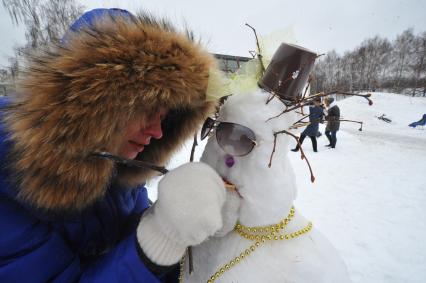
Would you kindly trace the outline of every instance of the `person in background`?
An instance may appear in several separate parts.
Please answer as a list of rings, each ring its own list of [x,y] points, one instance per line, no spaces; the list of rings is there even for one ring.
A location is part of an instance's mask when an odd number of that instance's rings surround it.
[[[300,147],[299,145],[303,145],[302,144],[306,136],[309,136],[312,142],[313,151],[317,153],[317,136],[319,128],[319,124],[323,117],[323,109],[321,106],[321,99],[322,98],[318,97],[313,100],[313,105],[309,106],[309,124],[304,130],[301,134],[300,139],[299,137],[299,142],[296,146],[292,151],[295,152],[299,151]]]
[[[337,139],[336,135],[338,130],[339,130],[340,124],[340,110],[339,108],[332,97],[328,97],[324,100],[326,107],[326,118],[327,123],[325,131],[325,133],[330,143],[326,146],[331,148],[335,148],[336,146]]]
[[[0,146],[0,282],[145,282],[177,282],[178,264],[188,246],[197,245],[222,228],[222,209],[225,199],[225,188],[219,175],[206,164],[191,162],[168,172],[158,184],[158,201],[150,207],[144,182],[157,173],[151,169],[129,167],[95,155],[100,152],[106,152],[124,159],[147,161],[159,166],[167,163],[171,156],[188,138],[192,137],[204,120],[214,112],[215,104],[205,98],[210,71],[216,67],[214,58],[183,32],[178,32],[168,23],[145,14],[133,15],[127,11],[118,9],[96,9],[86,13],[75,22],[59,44],[33,56],[15,95],[1,99]]]

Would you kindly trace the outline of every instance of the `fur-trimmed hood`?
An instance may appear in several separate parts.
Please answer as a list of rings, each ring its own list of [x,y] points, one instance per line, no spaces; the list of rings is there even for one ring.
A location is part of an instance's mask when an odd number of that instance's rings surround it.
[[[186,139],[194,134],[202,122],[214,110],[214,103],[206,101],[206,92],[210,68],[215,68],[215,59],[185,34],[177,32],[168,24],[146,15],[141,14],[130,19],[109,17],[73,34],[68,34],[65,44],[52,47],[29,60],[27,68],[11,106],[5,114],[5,120],[13,145],[12,153],[13,161],[12,170],[16,173],[13,181],[17,182],[18,195],[22,200],[45,210],[64,210],[83,209],[104,195],[112,181],[130,187],[143,183],[154,172],[146,169],[116,167],[113,162],[90,156],[95,151],[117,152],[119,140],[128,121],[136,114],[145,113],[147,117],[161,107],[170,110],[162,124],[163,136],[160,140],[153,140],[137,158],[161,165],[168,161],[171,155]]]

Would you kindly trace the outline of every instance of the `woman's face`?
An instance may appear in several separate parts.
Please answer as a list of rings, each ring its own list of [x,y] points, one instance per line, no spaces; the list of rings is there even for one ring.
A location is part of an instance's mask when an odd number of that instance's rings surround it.
[[[131,119],[124,130],[124,135],[121,141],[121,145],[119,146],[118,155],[121,157],[128,159],[134,159],[138,154],[144,150],[144,147],[150,143],[151,138],[160,139],[162,135],[161,123],[167,112],[165,109],[160,109],[151,117],[147,119],[147,123],[144,123],[144,119],[142,117]]]

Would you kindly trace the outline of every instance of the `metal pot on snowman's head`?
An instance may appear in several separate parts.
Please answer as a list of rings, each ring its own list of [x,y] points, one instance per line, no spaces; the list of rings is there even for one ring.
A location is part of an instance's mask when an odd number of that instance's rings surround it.
[[[314,66],[315,60],[318,56],[316,53],[300,46],[290,44],[282,43],[273,56],[270,63],[258,83],[259,87],[268,92],[279,97],[284,102],[288,105],[296,104],[302,98],[304,89],[308,81],[309,76]]]

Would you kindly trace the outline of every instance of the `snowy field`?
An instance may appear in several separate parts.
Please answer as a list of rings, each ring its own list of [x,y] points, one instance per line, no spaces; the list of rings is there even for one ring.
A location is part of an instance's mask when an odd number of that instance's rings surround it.
[[[309,172],[305,162],[300,159],[300,154],[288,151],[296,173],[299,193],[296,206],[321,232],[327,236],[340,252],[346,263],[353,282],[396,282],[426,282],[426,129],[407,127],[409,123],[419,120],[426,111],[426,98],[414,98],[393,94],[373,93],[374,106],[369,106],[365,99],[357,97],[349,98],[338,102],[342,117],[346,119],[364,121],[363,132],[358,131],[359,124],[343,122],[337,136],[337,149],[329,149],[323,146],[329,143],[324,135],[318,139],[318,153],[314,153],[309,138],[305,140],[303,146],[313,168],[316,179],[315,183],[310,183]],[[189,160],[191,141],[176,156],[167,167],[173,168]],[[149,184],[149,193],[152,200],[156,198],[156,181]],[[389,124],[377,119],[383,113],[393,121]],[[197,147],[196,157],[200,156],[203,149],[203,144]]]

